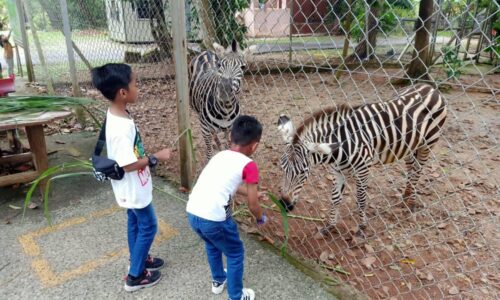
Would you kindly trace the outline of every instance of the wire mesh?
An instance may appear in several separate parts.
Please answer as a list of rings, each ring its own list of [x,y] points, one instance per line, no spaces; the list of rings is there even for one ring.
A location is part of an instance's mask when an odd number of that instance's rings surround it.
[[[417,188],[420,207],[414,214],[404,209],[401,199],[406,177],[405,163],[373,166],[370,174],[367,205],[368,227],[364,239],[357,235],[356,191],[354,182],[348,179],[341,206],[337,233],[322,235],[318,232],[325,224],[331,201],[332,176],[328,166],[314,166],[294,211],[288,217],[290,227],[287,238],[279,211],[269,200],[264,202],[272,221],[264,227],[257,230],[242,198],[237,200],[237,218],[246,232],[259,232],[269,242],[280,246],[287,240],[287,251],[294,256],[314,263],[323,271],[374,299],[434,299],[438,298],[483,299],[499,299],[500,278],[498,274],[500,248],[498,231],[499,197],[500,193],[498,177],[500,122],[498,118],[500,85],[499,58],[500,5],[498,1],[474,0],[312,0],[296,1],[199,0],[186,2],[189,49],[194,54],[216,42],[226,47],[235,37],[243,48],[250,47],[254,53],[249,59],[240,101],[243,113],[256,116],[264,125],[264,134],[255,158],[261,171],[261,188],[277,194],[283,178],[278,161],[284,149],[282,138],[277,129],[278,116],[285,112],[297,125],[315,111],[342,104],[352,106],[393,100],[402,85],[409,86],[422,81],[438,86],[448,103],[448,117],[439,143],[432,151]],[[67,0],[79,80],[83,93],[93,97],[100,97],[89,85],[89,67],[109,62],[125,62],[132,65],[140,78],[141,100],[133,109],[148,148],[153,151],[170,144],[177,136],[175,88],[168,0]],[[45,85],[52,78],[59,93],[65,93],[69,83],[67,54],[61,29],[61,12],[58,0],[24,1],[31,4],[31,19],[41,43],[41,53],[30,43],[37,80]],[[204,147],[196,114],[191,114],[199,172],[204,163]],[[159,174],[178,181],[178,167],[175,162],[161,168]],[[44,72],[39,53],[44,54],[48,72]]]

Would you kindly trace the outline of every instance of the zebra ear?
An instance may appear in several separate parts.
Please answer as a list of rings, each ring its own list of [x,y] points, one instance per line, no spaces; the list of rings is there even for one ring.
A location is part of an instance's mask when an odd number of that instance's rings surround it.
[[[325,155],[329,155],[333,152],[339,149],[339,143],[307,143],[305,144],[308,150],[312,153],[317,153]]]
[[[287,143],[291,143],[292,142],[295,131],[293,124],[290,118],[285,115],[280,115],[279,119],[278,120],[278,130],[282,133],[284,141]]]
[[[236,53],[237,51],[238,53],[238,44],[236,40],[236,39],[233,38],[231,45],[231,48],[232,52]]]
[[[213,43],[213,47],[214,49],[216,54],[220,57],[222,57],[223,56],[225,52],[225,48],[219,44],[215,42]]]

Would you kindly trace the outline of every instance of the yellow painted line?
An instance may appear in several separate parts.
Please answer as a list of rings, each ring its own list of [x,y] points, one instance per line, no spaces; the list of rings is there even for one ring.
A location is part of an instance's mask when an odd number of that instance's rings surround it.
[[[56,225],[46,227],[36,231],[35,231],[30,234],[34,237],[39,237],[48,234],[76,225],[81,224],[87,221],[87,217],[77,217],[65,221]]]
[[[110,208],[100,211],[93,212],[89,215],[94,218],[98,218],[111,215],[121,210],[122,210],[122,208],[118,206],[114,206]]]
[[[35,240],[32,234],[27,234],[20,236],[18,239],[25,253],[30,256],[36,256],[40,255],[40,249]]]
[[[114,206],[106,210],[94,212],[85,217],[78,217],[70,219],[56,225],[43,228],[23,235],[18,238],[24,252],[28,255],[33,257],[31,265],[44,287],[53,287],[61,284],[65,282],[86,274],[117,259],[122,256],[128,254],[128,248],[126,247],[120,250],[110,252],[96,259],[87,262],[71,270],[56,274],[51,267],[47,259],[43,258],[40,248],[36,242],[35,238],[62,230],[77,225],[82,224],[93,218],[100,218],[110,216],[122,209],[118,206]],[[158,218],[158,232],[155,238],[154,244],[157,245],[162,242],[169,239],[178,234],[177,230],[162,220]]]

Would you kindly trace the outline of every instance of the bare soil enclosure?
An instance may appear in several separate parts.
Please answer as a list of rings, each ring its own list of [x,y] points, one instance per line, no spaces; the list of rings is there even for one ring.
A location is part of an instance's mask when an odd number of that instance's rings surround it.
[[[500,109],[498,95],[464,90],[462,86],[500,87],[499,75],[486,75],[478,85],[478,78],[463,75],[461,85],[442,93],[450,106],[442,137],[423,172],[417,198],[420,207],[413,215],[402,205],[401,194],[405,181],[405,165],[401,162],[372,168],[369,184],[367,210],[369,220],[366,239],[356,235],[357,219],[354,182],[348,180],[339,218],[339,232],[324,237],[318,234],[330,207],[331,178],[326,167],[319,166],[314,169],[289,220],[290,224],[288,251],[299,258],[314,262],[337,279],[350,284],[373,299],[498,299],[500,293],[499,260],[500,247],[498,225],[500,207],[498,139],[500,135]],[[354,72],[338,81],[329,73],[302,73],[262,74],[258,72],[245,77],[245,86],[241,101],[243,112],[257,117],[264,124],[264,135],[255,157],[262,174],[261,188],[277,193],[282,179],[279,163],[283,142],[276,125],[280,113],[290,115],[296,125],[312,112],[326,106],[343,104],[355,105],[392,99],[398,90],[389,83],[389,77],[399,70],[382,70],[370,70],[370,76]],[[171,80],[141,81],[141,100],[132,110],[141,130],[147,148],[151,151],[167,146],[173,146],[178,136],[175,91],[175,82]],[[244,210],[244,202],[240,198],[238,218],[244,230],[251,233],[259,232],[269,242],[279,246],[286,240],[281,216],[271,202],[263,204],[275,210],[268,210],[271,222],[261,229],[256,229],[250,215]],[[205,163],[205,147],[202,141],[196,114],[191,114],[197,161],[198,173]],[[178,161],[174,159],[169,163],[160,167],[157,173],[177,182],[179,177]],[[94,91],[88,90],[92,97],[96,95]]]

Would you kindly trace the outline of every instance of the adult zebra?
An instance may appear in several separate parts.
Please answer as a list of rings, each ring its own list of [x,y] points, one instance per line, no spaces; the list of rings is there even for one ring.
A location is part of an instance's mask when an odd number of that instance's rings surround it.
[[[235,119],[240,115],[240,106],[238,98],[242,88],[242,84],[243,74],[246,67],[246,62],[245,57],[251,50],[239,51],[237,41],[233,40],[230,46],[226,49],[218,44],[214,42],[215,53],[208,50],[201,53],[192,59],[190,65],[190,105],[193,110],[197,112],[199,119],[203,138],[207,149],[206,155],[207,161],[213,156],[212,144],[212,140],[215,140],[217,146],[221,151],[221,144],[219,139],[216,134],[221,131],[225,134],[226,142],[229,142],[229,132]]]
[[[353,175],[356,180],[357,194],[357,204],[361,221],[359,228],[364,229],[366,222],[365,205],[367,196],[366,189],[370,166],[377,163],[387,164],[405,158],[408,170],[408,178],[404,196],[406,204],[413,210],[415,203],[415,187],[419,179],[422,167],[429,158],[431,148],[438,142],[447,113],[446,103],[437,90],[428,85],[422,84],[405,89],[394,101],[357,106],[352,108],[341,106],[337,109],[331,107],[315,113],[309,117],[295,130],[289,118],[283,115],[279,117],[278,126],[286,143],[286,148],[281,158],[281,166],[284,172],[284,186],[282,187],[281,202],[288,210],[292,210],[312,166],[318,164],[331,164],[334,181],[332,192],[332,202],[327,226],[322,230],[323,234],[336,226],[338,206],[341,201],[346,176]]]

